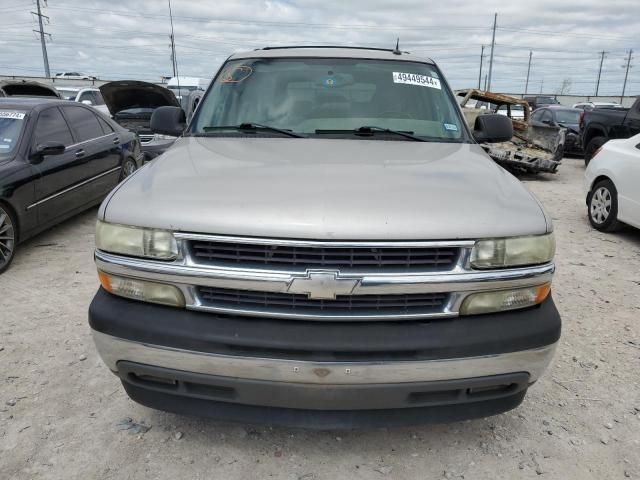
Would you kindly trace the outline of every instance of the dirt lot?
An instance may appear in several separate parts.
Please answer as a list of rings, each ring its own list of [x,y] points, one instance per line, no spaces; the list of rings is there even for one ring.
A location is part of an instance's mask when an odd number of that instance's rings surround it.
[[[118,380],[103,366],[94,348],[86,319],[87,307],[98,284],[92,259],[95,209],[26,243],[9,271],[0,277],[0,479],[95,479],[160,478],[330,480],[341,478],[437,479],[442,478],[489,479],[540,478],[594,480],[640,477],[640,231],[629,230],[611,236],[593,231],[586,220],[582,188],[583,162],[567,159],[555,176],[524,180],[541,199],[555,220],[558,248],[554,295],[564,320],[564,331],[553,366],[516,410],[500,416],[450,425],[362,432],[318,432],[224,424],[153,411],[133,403],[125,395]]]

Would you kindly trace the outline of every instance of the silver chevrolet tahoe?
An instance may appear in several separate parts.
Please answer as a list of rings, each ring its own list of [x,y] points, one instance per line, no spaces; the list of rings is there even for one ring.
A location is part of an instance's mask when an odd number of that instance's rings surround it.
[[[168,151],[121,183],[102,204],[97,225],[95,257],[101,285],[89,309],[89,321],[98,351],[133,400],[156,409],[250,423],[286,424],[313,428],[369,427],[453,421],[496,414],[517,407],[551,360],[562,326],[550,293],[555,245],[551,221],[533,195],[515,178],[493,162],[476,142],[500,142],[512,137],[511,121],[502,115],[480,115],[470,130],[439,67],[431,60],[396,50],[318,47],[267,48],[233,55],[223,64],[189,123],[180,107],[160,107],[150,121],[155,133],[181,136]]]

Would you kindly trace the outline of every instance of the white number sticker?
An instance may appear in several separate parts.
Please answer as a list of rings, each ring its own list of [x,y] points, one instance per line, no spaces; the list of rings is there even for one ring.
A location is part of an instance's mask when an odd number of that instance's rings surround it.
[[[25,118],[25,113],[12,111],[0,111],[0,118],[16,119],[21,120]]]
[[[409,73],[397,72],[393,72],[393,79],[394,83],[399,83],[419,86],[423,86],[438,89],[440,90],[441,88],[440,80],[432,77],[417,74]]]

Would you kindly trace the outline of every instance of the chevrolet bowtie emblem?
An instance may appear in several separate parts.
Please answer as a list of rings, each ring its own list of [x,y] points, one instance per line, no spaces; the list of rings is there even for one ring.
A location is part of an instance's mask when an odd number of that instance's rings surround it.
[[[295,294],[305,294],[311,299],[335,299],[337,295],[347,295],[351,294],[360,281],[359,279],[347,278],[341,278],[338,271],[324,270],[307,270],[306,275],[294,278],[289,285],[288,292]]]

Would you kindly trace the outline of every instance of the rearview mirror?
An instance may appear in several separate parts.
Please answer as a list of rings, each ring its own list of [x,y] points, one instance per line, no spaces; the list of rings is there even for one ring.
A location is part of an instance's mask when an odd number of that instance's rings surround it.
[[[31,159],[36,160],[32,163],[39,163],[43,160],[45,156],[54,155],[59,155],[64,153],[66,149],[65,145],[59,142],[46,142],[42,144],[37,145]]]
[[[486,115],[480,115],[475,119],[474,131],[473,135],[477,142],[482,143],[494,143],[507,141],[511,139],[513,135],[513,127],[512,120],[506,116],[498,114],[488,114]]]
[[[155,109],[152,114],[150,122],[150,127],[153,133],[174,136],[176,137],[181,136],[186,126],[186,116],[184,111],[181,107],[163,106]]]

